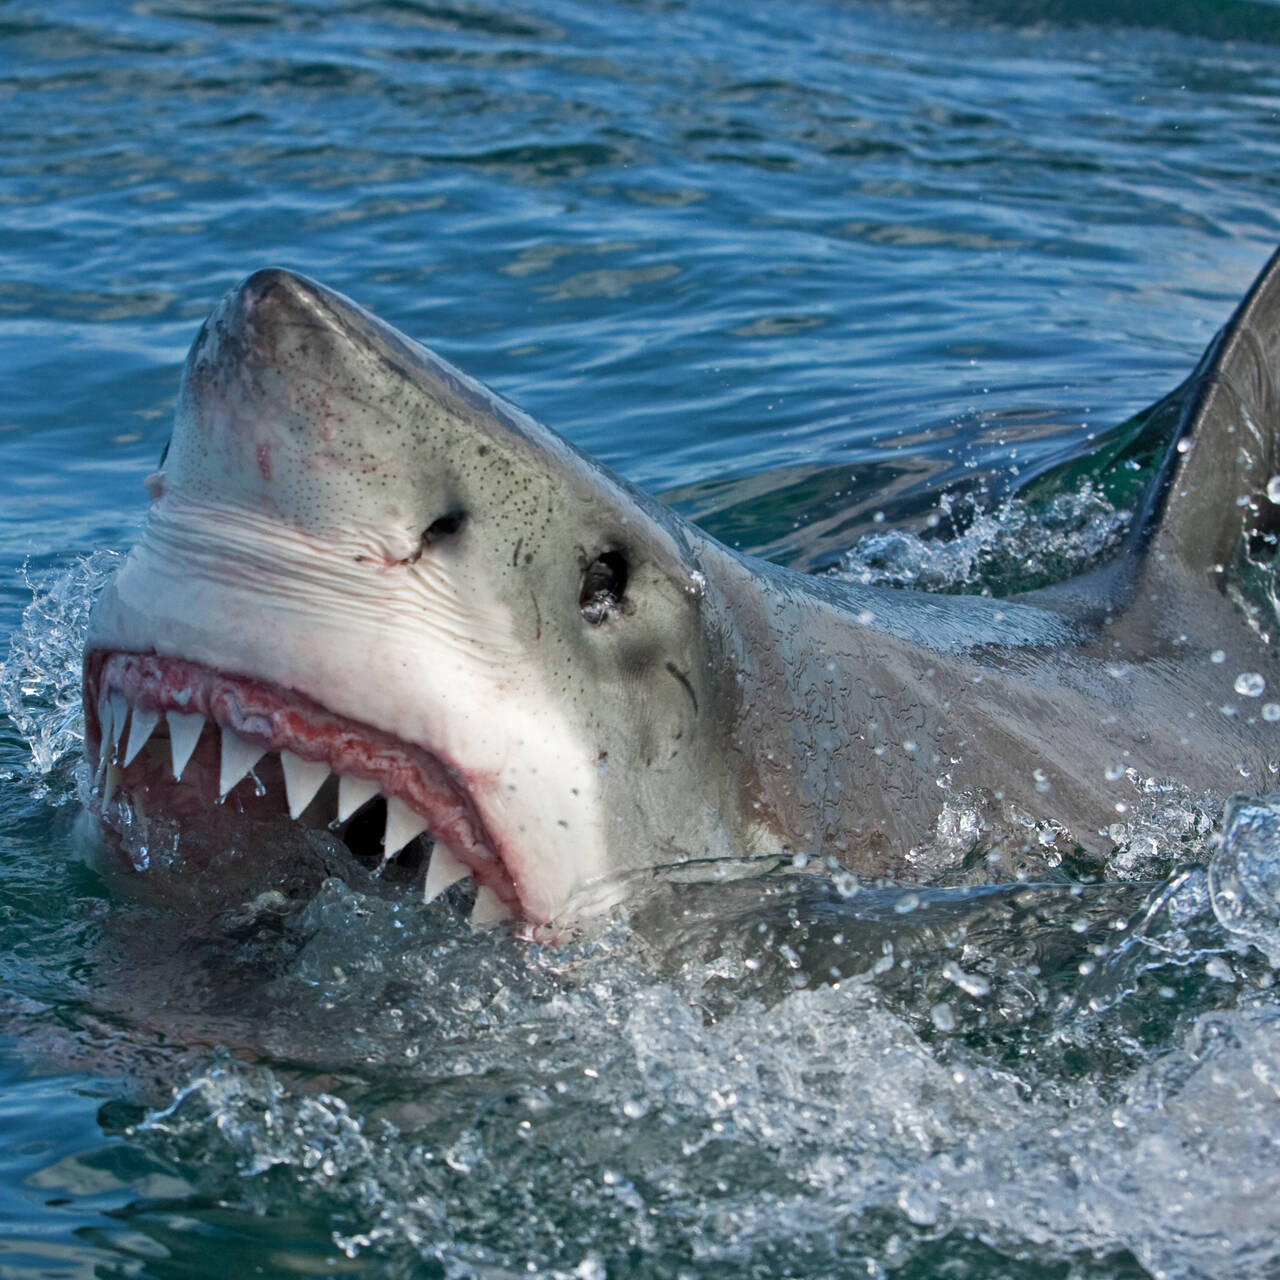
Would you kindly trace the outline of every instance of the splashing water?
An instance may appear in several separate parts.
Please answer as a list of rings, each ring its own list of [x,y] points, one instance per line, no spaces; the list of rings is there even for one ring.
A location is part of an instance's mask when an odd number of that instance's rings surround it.
[[[329,1091],[309,1089],[292,1068],[217,1058],[180,1084],[173,1100],[128,1127],[127,1138],[183,1172],[197,1192],[247,1213],[319,1214],[346,1256],[380,1259],[400,1275],[427,1261],[449,1274],[688,1275],[936,1274],[946,1261],[956,1273],[1108,1275],[1265,1275],[1280,1259],[1274,1112],[1280,1085],[1280,1048],[1267,966],[1225,944],[1199,870],[1153,894],[1030,889],[971,895],[922,894],[904,926],[893,894],[866,891],[841,900],[817,877],[682,893],[649,903],[649,912],[683,924],[654,936],[639,917],[588,943],[542,950],[499,938],[479,947],[444,925],[394,912],[332,883],[296,921],[298,957],[274,980],[323,1061],[348,1037],[366,1064]],[[827,971],[835,958],[852,973],[838,980]]]
[[[1123,773],[1132,788],[1132,798],[1123,817],[1108,827],[1107,833],[1114,847],[1105,860],[1104,873],[1108,879],[1157,879],[1173,875],[1178,867],[1190,861],[1203,860],[1221,823],[1223,806],[1219,799],[1207,793],[1195,794],[1178,785],[1142,777],[1130,768]]]
[[[77,561],[70,569],[57,570],[35,580],[24,566],[23,577],[34,597],[23,613],[21,624],[10,640],[8,656],[0,668],[0,708],[31,749],[28,771],[36,778],[37,798],[50,798],[61,804],[71,797],[70,789],[53,790],[41,782],[60,764],[76,757],[83,743],[83,716],[81,704],[81,655],[93,600],[117,567],[120,557],[111,551],[99,551]]]
[[[1046,504],[1030,504],[1013,495],[989,511],[972,495],[942,494],[928,524],[934,530],[951,529],[951,538],[894,530],[863,535],[841,560],[839,572],[867,585],[909,586],[932,591],[995,590],[999,593],[1027,589],[1079,573],[1119,546],[1133,513],[1117,509],[1088,481],[1077,490],[1058,493]]]
[[[42,1045],[73,1035],[74,1054],[130,1081],[125,1097],[102,1110],[109,1139],[126,1151],[118,1184],[134,1224],[167,1223],[175,1201],[192,1222],[309,1224],[289,1244],[295,1265],[385,1275],[707,1276],[916,1275],[1267,1277],[1279,1265],[1280,1019],[1272,968],[1280,963],[1280,797],[1232,804],[1218,838],[1215,805],[1131,776],[1135,801],[1117,829],[1109,883],[1072,884],[1059,864],[1053,831],[1033,833],[1051,882],[990,884],[965,861],[982,827],[957,797],[909,887],[867,885],[806,865],[780,875],[674,884],[655,876],[595,935],[551,944],[466,927],[466,904],[447,898],[427,909],[374,884],[329,879],[302,897],[270,889],[211,915],[186,902],[118,902],[100,923],[101,941],[77,962],[92,974],[75,1013],[23,1015]],[[0,676],[7,711],[32,745],[27,786],[52,786],[79,746],[78,657],[89,601],[115,560],[98,556],[39,586]],[[41,1185],[55,1188],[105,1174],[72,1161]]]
[[[1275,967],[1280,967],[1280,793],[1254,799],[1235,797],[1229,803],[1220,846],[1208,868],[1214,910],[1223,928],[1259,948]]]

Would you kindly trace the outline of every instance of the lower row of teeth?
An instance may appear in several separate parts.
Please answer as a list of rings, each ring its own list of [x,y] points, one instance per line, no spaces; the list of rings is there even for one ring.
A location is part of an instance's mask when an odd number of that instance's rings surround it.
[[[161,712],[130,706],[120,694],[101,697],[98,708],[102,737],[97,780],[105,805],[112,800],[122,769],[133,762],[160,722]],[[284,748],[279,753],[290,816],[296,820],[310,804],[332,772],[325,762],[307,760]],[[387,795],[381,871],[410,842],[427,831],[429,826],[416,812],[397,797]],[[221,725],[220,799],[224,797],[266,755],[266,749],[242,738]],[[206,724],[204,715],[170,711],[163,713],[168,726],[173,777],[180,780]],[[424,886],[424,900],[430,902],[472,873],[442,841],[435,838]],[[351,775],[339,775],[336,822],[343,823],[381,792],[377,782]],[[490,925],[510,918],[510,912],[492,888],[479,885],[470,919],[473,925]]]

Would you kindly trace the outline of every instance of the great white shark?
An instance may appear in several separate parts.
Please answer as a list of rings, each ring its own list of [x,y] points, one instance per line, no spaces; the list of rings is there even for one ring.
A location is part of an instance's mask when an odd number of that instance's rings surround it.
[[[1280,758],[1280,678],[1270,612],[1240,587],[1242,569],[1273,554],[1280,493],[1280,254],[1275,255],[1183,387],[1166,401],[1156,474],[1120,551],[1078,578],[1007,599],[927,594],[804,574],[734,552],[441,359],[338,294],[289,270],[260,269],[220,301],[190,348],[167,456],[152,477],[146,528],[94,606],[84,658],[86,741],[96,809],[118,830],[163,821],[189,841],[226,819],[336,827],[374,864],[413,866],[429,899],[466,876],[475,880],[474,920],[557,921],[591,914],[616,900],[633,869],[770,854],[820,854],[862,875],[910,875],[908,853],[934,838],[958,805],[983,816],[971,839],[992,846],[1035,830],[1103,856],[1136,779],[1225,795],[1273,787]]]

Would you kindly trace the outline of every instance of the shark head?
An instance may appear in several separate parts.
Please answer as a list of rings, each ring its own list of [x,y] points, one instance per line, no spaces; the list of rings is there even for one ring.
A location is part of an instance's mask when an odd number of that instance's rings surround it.
[[[415,850],[429,897],[467,874],[477,882],[476,919],[561,920],[582,900],[609,901],[619,871],[726,852],[727,814],[744,804],[729,770],[704,768],[707,753],[723,749],[734,696],[732,640],[710,595],[723,548],[496,396],[343,297],[293,273],[260,270],[223,299],[200,331],[187,360],[172,437],[161,470],[147,480],[153,500],[143,534],[95,606],[85,657],[86,738],[104,815],[164,814],[191,830],[223,814],[365,830],[363,853],[380,867]]]

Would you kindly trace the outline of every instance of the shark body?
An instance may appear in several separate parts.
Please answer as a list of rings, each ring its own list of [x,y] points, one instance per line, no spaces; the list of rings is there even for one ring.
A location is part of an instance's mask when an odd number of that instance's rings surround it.
[[[475,919],[544,922],[599,912],[623,893],[624,872],[682,861],[804,851],[835,859],[860,875],[901,875],[959,808],[982,817],[970,837],[992,846],[1035,830],[1082,849],[1102,849],[1136,778],[1216,793],[1270,789],[1280,757],[1280,671],[1266,611],[1240,593],[1241,565],[1274,552],[1280,417],[1280,254],[1270,262],[1190,378],[1164,405],[1163,460],[1122,551],[1069,582],[1005,600],[868,587],[790,571],[734,552],[346,298],[287,270],[260,270],[222,299],[188,356],[175,424],[143,534],[96,605],[85,653],[86,738],[98,809],[114,827],[165,820],[188,835],[224,817],[358,829],[375,864],[414,864],[430,897],[467,875],[476,881]]]

